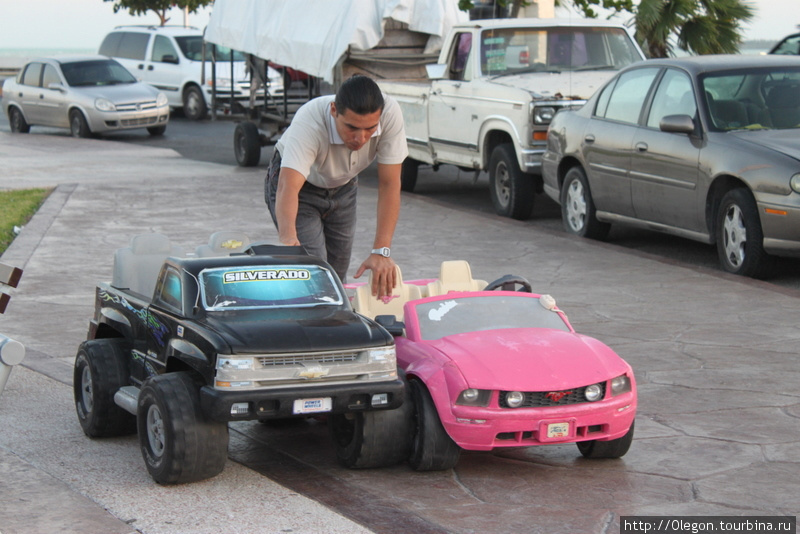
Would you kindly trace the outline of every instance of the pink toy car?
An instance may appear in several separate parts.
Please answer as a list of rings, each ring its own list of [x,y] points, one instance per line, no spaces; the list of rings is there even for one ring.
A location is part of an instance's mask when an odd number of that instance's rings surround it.
[[[395,336],[398,366],[407,373],[416,422],[410,464],[419,471],[449,469],[457,463],[461,449],[473,450],[553,444],[576,443],[583,456],[590,458],[619,458],[628,451],[633,437],[637,398],[633,369],[606,345],[593,338],[576,333],[551,296],[531,293],[531,285],[520,277],[506,276],[490,284],[472,278],[467,262],[443,262],[439,280],[399,283],[395,299],[380,301],[370,297],[367,285],[357,290],[353,305],[358,312],[373,317]]]

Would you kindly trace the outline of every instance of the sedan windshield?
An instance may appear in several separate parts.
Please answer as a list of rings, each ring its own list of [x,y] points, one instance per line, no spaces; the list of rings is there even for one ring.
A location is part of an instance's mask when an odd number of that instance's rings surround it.
[[[570,331],[560,314],[544,307],[538,298],[532,297],[500,295],[496,296],[465,297],[438,300],[417,304],[415,308],[419,322],[421,339],[433,340],[452,335],[478,331],[515,328],[546,328]]]
[[[760,129],[787,129],[800,127],[800,68],[784,68],[776,69],[758,68],[745,71],[708,74],[701,80],[712,126],[715,130]]]
[[[106,60],[91,60],[66,63],[61,63],[61,70],[68,84],[73,87],[90,86],[101,86],[121,84],[136,83],[136,79],[120,64],[113,60],[108,59]]]
[[[522,28],[497,29],[484,31],[481,35],[481,68],[485,75],[502,75],[538,71],[559,72],[563,71],[619,69],[642,59],[630,37],[624,30],[617,28],[588,27],[584,28],[553,27],[540,29]]]
[[[267,266],[229,267],[205,269],[200,273],[201,289],[204,308],[209,311],[216,311],[250,309],[263,309],[287,307],[305,307],[323,305],[343,305],[343,298],[329,270],[313,265],[282,265],[280,266]]]

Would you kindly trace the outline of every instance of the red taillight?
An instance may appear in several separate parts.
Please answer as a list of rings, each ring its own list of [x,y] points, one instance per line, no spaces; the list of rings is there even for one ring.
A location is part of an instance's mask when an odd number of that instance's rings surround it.
[[[519,63],[525,65],[529,64],[530,59],[530,55],[528,50],[521,50],[519,54]]]

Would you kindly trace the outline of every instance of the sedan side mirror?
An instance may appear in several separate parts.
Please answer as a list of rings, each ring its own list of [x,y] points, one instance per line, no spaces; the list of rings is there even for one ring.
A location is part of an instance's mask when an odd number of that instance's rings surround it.
[[[693,120],[689,115],[681,114],[675,115],[667,115],[662,118],[659,125],[661,131],[673,133],[690,134],[694,133],[695,129],[695,124]]]
[[[66,88],[64,86],[61,82],[48,83],[47,88],[52,90],[56,90],[63,93],[66,92]]]
[[[375,321],[386,330],[394,337],[402,336],[405,326],[402,321],[398,321],[395,315],[379,315],[375,317]]]
[[[427,64],[426,67],[428,78],[432,80],[445,78],[445,76],[447,69],[447,64]]]

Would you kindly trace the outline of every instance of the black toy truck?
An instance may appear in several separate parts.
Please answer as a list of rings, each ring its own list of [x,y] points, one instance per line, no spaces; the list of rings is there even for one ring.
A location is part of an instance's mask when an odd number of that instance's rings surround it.
[[[130,247],[116,251],[113,281],[97,285],[95,314],[90,324],[87,340],[80,345],[74,365],[74,395],[78,417],[85,434],[93,438],[137,433],[148,472],[161,485],[209,479],[222,471],[227,458],[228,422],[326,415],[340,463],[355,468],[391,465],[406,459],[409,449],[410,408],[404,402],[405,380],[397,369],[393,337],[376,323],[354,312],[338,277],[327,263],[307,255],[302,248],[253,245],[241,253],[207,257],[184,257],[161,233],[134,236]]]

